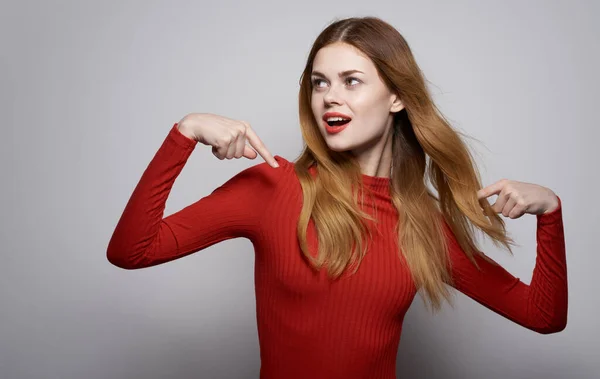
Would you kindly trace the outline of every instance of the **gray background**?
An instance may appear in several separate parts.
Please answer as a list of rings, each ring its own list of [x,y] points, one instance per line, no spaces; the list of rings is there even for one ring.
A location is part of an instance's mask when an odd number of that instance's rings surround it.
[[[569,272],[570,302],[568,327],[562,333],[545,336],[523,329],[458,293],[455,310],[447,306],[439,315],[429,315],[418,296],[406,316],[398,359],[398,378],[590,378],[599,376],[597,348],[599,334],[598,251],[596,239],[600,226],[597,200],[599,152],[598,72],[600,65],[598,2],[586,1],[347,1],[294,2],[102,1],[3,1],[0,13],[1,66],[0,85],[2,208],[0,283],[0,379],[211,378],[257,378],[260,365],[254,305],[252,244],[246,239],[229,240],[177,261],[136,272],[111,266],[104,256],[112,231],[137,181],[174,123],[190,112],[209,112],[249,121],[272,153],[293,160],[302,148],[297,116],[298,80],[314,37],[336,17],[376,15],[391,23],[405,36],[430,83],[437,104],[456,127],[483,142],[473,143],[486,185],[505,177],[551,187],[563,200]],[[263,160],[219,161],[205,145],[199,145],[172,189],[165,216],[206,195],[239,171]],[[506,219],[509,231],[519,244],[513,257],[484,241],[483,249],[528,284],[535,261],[535,216],[527,215],[517,220]]]

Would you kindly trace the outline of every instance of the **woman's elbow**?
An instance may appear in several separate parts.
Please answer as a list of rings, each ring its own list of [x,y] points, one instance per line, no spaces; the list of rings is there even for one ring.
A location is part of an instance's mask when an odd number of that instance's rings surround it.
[[[541,334],[546,334],[544,335],[558,333],[562,331],[566,328],[567,324],[567,320],[566,317],[564,318],[555,322],[546,324],[542,326],[538,326],[531,329]]]
[[[139,265],[136,265],[129,257],[129,255],[120,253],[109,249],[106,253],[106,257],[108,261],[113,265],[120,268],[128,270],[133,270],[139,268]]]

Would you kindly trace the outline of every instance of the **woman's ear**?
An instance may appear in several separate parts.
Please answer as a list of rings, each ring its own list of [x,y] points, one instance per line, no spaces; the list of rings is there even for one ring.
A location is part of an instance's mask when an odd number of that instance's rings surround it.
[[[396,113],[404,109],[404,106],[402,102],[398,96],[396,95],[394,95],[394,99],[391,107],[390,112],[395,113]]]

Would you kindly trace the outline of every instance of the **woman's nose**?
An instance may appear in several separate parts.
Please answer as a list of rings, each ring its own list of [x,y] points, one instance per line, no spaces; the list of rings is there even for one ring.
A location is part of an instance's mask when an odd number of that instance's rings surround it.
[[[337,87],[335,85],[331,85],[324,95],[323,99],[327,104],[334,103],[340,104],[342,101],[341,96],[339,92]]]

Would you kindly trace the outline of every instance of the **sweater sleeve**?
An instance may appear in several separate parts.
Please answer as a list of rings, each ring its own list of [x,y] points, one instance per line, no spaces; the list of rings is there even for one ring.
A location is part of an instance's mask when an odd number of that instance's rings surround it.
[[[107,258],[112,264],[125,269],[136,269],[153,266],[180,258],[227,239],[245,237],[250,239],[257,234],[262,212],[276,187],[279,173],[283,168],[281,156],[275,157],[281,166],[277,169],[263,162],[241,171],[211,193],[170,216],[162,218],[168,196],[175,181],[196,146],[197,142],[181,134],[175,123],[146,169],[129,199],[112,235],[107,248]]]
[[[566,327],[568,298],[566,254],[562,215],[562,203],[559,197],[558,208],[547,214],[536,215],[537,219],[536,237],[537,241],[537,256],[531,282],[528,286],[493,261],[489,262],[479,256],[475,258],[480,268],[475,267],[459,246],[454,235],[450,233],[449,253],[452,270],[453,286],[461,292],[493,311],[529,329],[544,334],[559,332]]]

